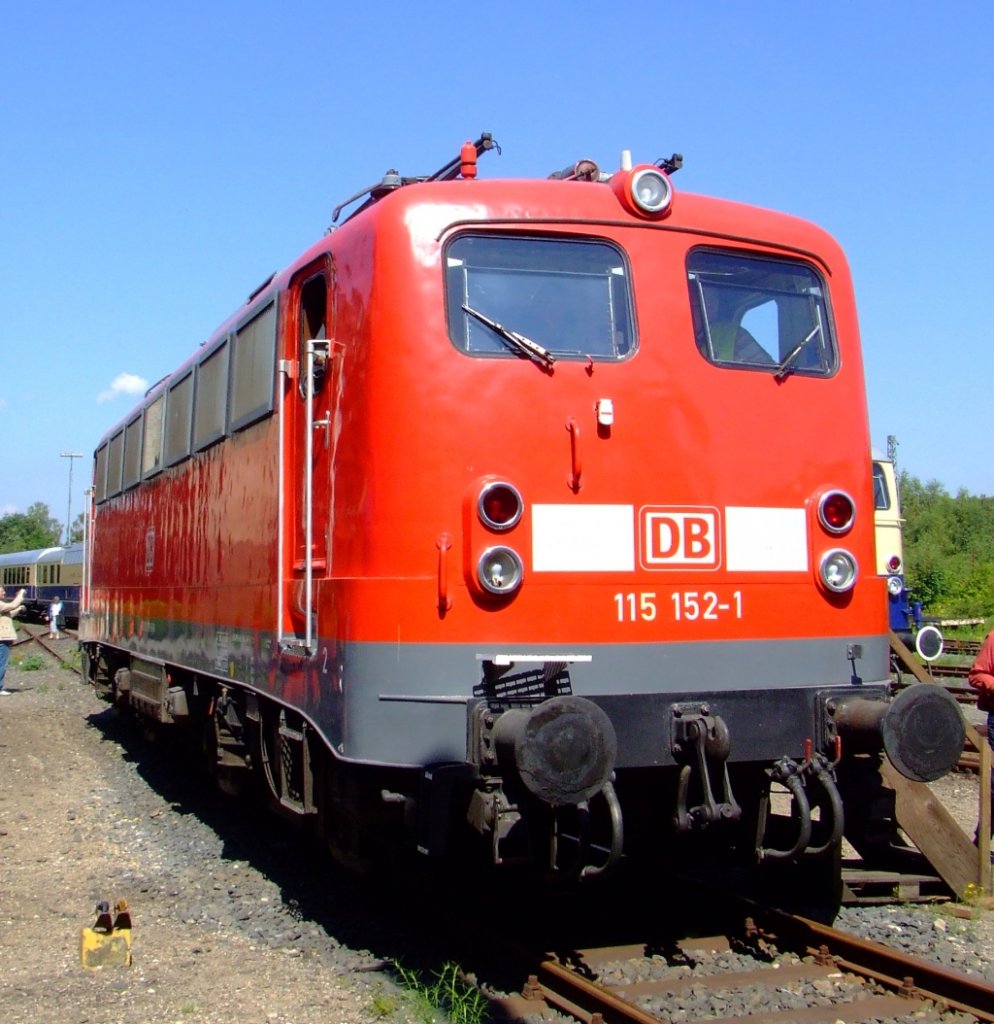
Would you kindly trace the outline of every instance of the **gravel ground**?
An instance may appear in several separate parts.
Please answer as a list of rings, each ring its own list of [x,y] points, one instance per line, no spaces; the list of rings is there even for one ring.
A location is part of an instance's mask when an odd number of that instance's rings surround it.
[[[328,861],[284,838],[267,818],[248,830],[240,803],[207,791],[200,781],[168,771],[172,761],[158,752],[146,753],[137,729],[64,667],[25,672],[14,667],[6,673],[11,695],[0,699],[0,1018],[8,1024],[86,1024],[153,1022],[332,1024],[407,1017],[403,998],[380,967],[379,957],[403,956],[403,932],[378,934],[377,923],[384,911],[356,880],[327,877]],[[97,901],[127,899],[133,920],[132,968],[82,969],[80,961],[80,929],[94,924]],[[377,956],[367,951],[371,942],[381,947]]]
[[[0,700],[0,1018],[7,1024],[101,1024],[141,1022],[344,1024],[385,1019],[400,1024],[419,1017],[419,1008],[393,985],[383,961],[425,954],[433,932],[399,914],[404,900],[335,871],[328,860],[282,833],[275,822],[209,790],[188,771],[177,772],[175,758],[147,746],[132,720],[117,713],[67,669],[50,665],[34,672],[11,666],[6,683],[15,693]],[[961,969],[979,972],[994,984],[994,910],[905,905],[843,909],[840,926]],[[95,903],[127,899],[133,919],[133,966],[89,971],[80,967],[80,929],[93,924]],[[934,785],[945,803],[971,832],[976,819],[977,782],[972,776],[956,775]],[[15,660],[33,647],[15,648]]]

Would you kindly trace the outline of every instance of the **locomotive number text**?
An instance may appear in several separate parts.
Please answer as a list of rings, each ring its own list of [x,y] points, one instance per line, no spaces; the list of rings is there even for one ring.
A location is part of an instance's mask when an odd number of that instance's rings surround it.
[[[740,591],[734,591],[729,601],[721,601],[716,593],[709,591],[702,592],[688,591],[684,592],[675,592],[671,595],[675,621],[687,620],[692,621],[697,619],[716,620],[725,615],[731,615],[736,618],[742,618],[742,596]]]
[[[742,591],[735,591],[724,601],[714,591],[678,591],[669,594],[674,621],[693,621],[697,620],[716,621],[725,616],[741,619],[743,615]],[[614,594],[618,622],[653,621],[658,617],[657,592],[629,592]]]

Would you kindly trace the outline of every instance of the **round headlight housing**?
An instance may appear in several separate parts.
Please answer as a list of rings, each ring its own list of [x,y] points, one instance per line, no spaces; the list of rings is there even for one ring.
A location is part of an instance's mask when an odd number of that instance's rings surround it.
[[[645,167],[637,170],[632,174],[629,187],[632,200],[638,208],[647,213],[656,214],[663,212],[670,204],[673,192],[669,179],[663,172],[653,167]]]
[[[827,552],[822,556],[819,566],[819,573],[821,581],[826,589],[834,593],[845,593],[851,590],[855,584],[858,576],[858,569],[855,557],[849,552],[843,549],[834,549]]]
[[[495,546],[485,549],[477,562],[477,575],[481,586],[490,593],[498,595],[507,595],[515,592],[520,586],[523,579],[523,563],[521,557],[511,548],[504,546]]]
[[[887,582],[887,587],[889,594],[893,597],[897,597],[902,593],[904,588],[903,581],[899,576],[889,576]]]

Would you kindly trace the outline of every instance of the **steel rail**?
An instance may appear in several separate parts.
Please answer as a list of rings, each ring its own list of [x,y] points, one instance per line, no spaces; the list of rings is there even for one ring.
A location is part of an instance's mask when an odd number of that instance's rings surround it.
[[[42,633],[32,633],[21,624],[20,627],[27,635],[15,640],[13,646],[19,646],[27,643],[34,642],[63,665],[78,675],[82,675],[81,669],[77,666],[72,664],[67,656],[52,647]]]
[[[659,1018],[634,1002],[638,997],[677,998],[690,988],[720,992],[783,984],[789,980],[814,982],[844,974],[870,981],[885,991],[869,991],[851,1001],[834,1000],[828,1005],[812,1005],[803,1009],[755,1011],[737,1016],[754,1024],[790,1021],[823,1024],[842,1018],[852,1020],[912,1016],[923,1002],[931,1002],[941,1009],[970,1014],[980,1022],[994,1022],[994,985],[805,918],[742,900],[746,915],[736,936],[695,937],[675,943],[686,950],[762,949],[766,943],[806,958],[800,964],[775,968],[758,963],[754,969],[604,984],[598,980],[598,969],[608,963],[648,956],[655,947],[652,943],[571,951],[565,959],[550,953],[529,957],[528,980],[519,995],[498,1000],[505,1013],[518,1018],[534,1017],[543,1004],[586,1024],[659,1024]],[[724,1024],[711,1018],[707,1024]]]
[[[730,990],[767,986],[777,988],[790,980],[811,982],[838,975],[842,966],[828,958],[787,968],[768,967],[746,972],[731,972],[702,976],[670,978],[619,986],[615,989],[600,984],[555,959],[544,960],[526,985],[518,1012],[520,1016],[534,1016],[527,1006],[537,1000],[586,1024],[660,1024],[661,1018],[637,1006],[633,998],[649,995],[664,999],[667,995],[678,996],[689,989],[726,993]],[[918,1006],[914,990],[904,987],[898,992],[871,992],[856,1000],[788,1009],[754,1011],[736,1018],[754,1024],[775,1024],[786,1021],[809,1024],[829,1024],[840,1019],[865,1020],[910,1016]],[[721,1024],[722,1018],[689,1016],[685,1024]]]
[[[862,974],[907,994],[915,993],[954,1009],[970,1013],[982,1022],[994,1022],[994,985],[979,978],[957,972],[914,955],[902,952],[833,928],[815,921],[757,905],[754,913],[774,932],[784,933],[796,943],[803,943],[811,953],[828,954],[833,957],[840,968]]]
[[[943,638],[943,647],[944,651],[951,654],[978,655],[981,645],[981,641],[977,640],[967,640]]]

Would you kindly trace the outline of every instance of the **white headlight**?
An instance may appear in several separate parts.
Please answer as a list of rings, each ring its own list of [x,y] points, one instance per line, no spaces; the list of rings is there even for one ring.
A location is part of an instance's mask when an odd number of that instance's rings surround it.
[[[666,209],[672,197],[672,188],[666,175],[654,168],[644,168],[634,173],[632,177],[630,187],[633,200],[638,207],[648,213],[658,213]]]
[[[855,584],[858,573],[856,561],[853,555],[842,549],[834,549],[823,555],[820,564],[820,573],[821,579],[826,588],[835,593],[843,593],[849,591]]]
[[[896,597],[900,595],[904,589],[903,580],[897,576],[889,576],[887,583],[887,588],[890,595]]]
[[[478,578],[482,587],[491,593],[504,595],[514,592],[521,584],[523,577],[523,564],[519,555],[509,547],[495,546],[484,551],[478,562]]]

